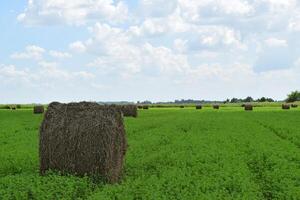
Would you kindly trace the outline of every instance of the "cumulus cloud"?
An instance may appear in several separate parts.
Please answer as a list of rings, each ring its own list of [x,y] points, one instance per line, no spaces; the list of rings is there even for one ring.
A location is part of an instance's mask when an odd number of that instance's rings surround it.
[[[288,45],[286,40],[275,38],[269,38],[265,40],[266,45],[268,45],[270,47],[287,47]]]
[[[108,20],[114,22],[120,22],[126,20],[128,14],[128,10],[126,5],[122,0],[116,3],[112,0],[92,0],[88,1],[82,0],[65,1],[57,0],[28,0],[28,2],[24,12],[19,14],[17,19],[21,22],[31,26],[38,25],[48,25],[59,24],[64,23],[72,25],[82,25],[86,23],[91,20]]]
[[[37,60],[42,59],[43,54],[45,53],[45,49],[42,48],[38,46],[32,45],[30,45],[26,47],[24,52],[17,52],[12,54],[11,57],[11,58],[16,59],[33,59]]]
[[[275,86],[281,84],[277,94],[277,98],[299,85],[299,67],[295,64],[298,59],[300,40],[297,34],[300,30],[299,18],[300,14],[300,6],[298,0],[174,0],[170,1],[154,0],[139,0],[134,6],[131,1],[96,0],[86,1],[80,0],[70,1],[48,0],[30,0],[22,14],[17,19],[27,25],[83,25],[77,28],[88,30],[88,35],[77,38],[68,47],[71,53],[53,50],[49,51],[37,46],[27,46],[24,52],[17,52],[10,56],[16,59],[33,59],[39,61],[40,72],[44,74],[51,74],[46,80],[60,79],[68,81],[78,79],[86,80],[97,79],[102,80],[93,82],[92,88],[106,88],[107,84],[113,84],[120,91],[124,90],[125,86],[139,92],[136,85],[158,89],[163,88],[172,90],[173,87],[180,88],[188,94],[203,94],[210,98],[216,98],[232,96],[265,95],[266,91],[274,91]],[[74,71],[69,71],[54,62],[45,62],[45,55],[75,64],[80,59],[82,66]],[[78,56],[71,57],[75,52]],[[179,90],[175,89],[173,95]],[[219,90],[219,92],[209,92]]]
[[[62,58],[60,59],[65,58],[70,58],[73,56],[71,54],[67,52],[63,52],[51,50],[50,52],[49,50],[49,55],[55,58]]]
[[[69,48],[73,51],[78,53],[82,53],[86,51],[86,47],[83,42],[79,41],[78,41],[71,43],[69,46]]]

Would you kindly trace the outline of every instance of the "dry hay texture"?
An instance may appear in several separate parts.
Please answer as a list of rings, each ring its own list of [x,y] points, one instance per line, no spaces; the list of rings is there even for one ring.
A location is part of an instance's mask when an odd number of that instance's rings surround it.
[[[44,112],[44,106],[40,105],[36,105],[35,107],[34,105],[33,112],[35,114],[43,114]]]
[[[288,104],[282,104],[282,109],[286,110],[290,109],[290,105]]]
[[[101,106],[96,103],[90,103],[86,102],[65,104],[54,102],[49,105],[40,129],[40,147],[39,151],[40,161],[40,172],[43,176],[47,170],[61,171],[59,172],[82,176],[87,175],[100,178],[105,181],[110,183],[114,183],[119,181],[121,177],[124,159],[127,147],[127,143],[126,138],[122,115],[119,109],[115,106]]]
[[[138,115],[137,106],[135,105],[121,105],[120,107],[122,112],[125,117],[137,117]]]
[[[196,109],[202,109],[202,105],[196,105]]]
[[[215,109],[219,109],[220,106],[218,105],[213,105],[214,110]]]
[[[253,109],[253,105],[249,104],[245,104],[244,107],[246,111],[252,111]]]
[[[149,106],[145,105],[144,104],[143,109],[149,109]]]

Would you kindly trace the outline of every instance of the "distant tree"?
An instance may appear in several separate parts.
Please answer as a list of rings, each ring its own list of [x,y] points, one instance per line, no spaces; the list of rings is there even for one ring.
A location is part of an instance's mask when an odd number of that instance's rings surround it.
[[[239,100],[236,98],[232,98],[230,101],[230,103],[238,103]]]
[[[250,96],[246,98],[242,101],[247,102],[253,102],[254,101],[252,97],[251,98]]]
[[[289,102],[287,103],[291,102],[300,101],[300,92],[298,91],[294,91],[289,94],[288,95],[287,100],[286,98],[286,102]]]
[[[266,101],[269,102],[273,102],[275,101],[271,98],[266,98]]]
[[[261,102],[266,102],[268,100],[264,97],[261,98],[256,101]]]

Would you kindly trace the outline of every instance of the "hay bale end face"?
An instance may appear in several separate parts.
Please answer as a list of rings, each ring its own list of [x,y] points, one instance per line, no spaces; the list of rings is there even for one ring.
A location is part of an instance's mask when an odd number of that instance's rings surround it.
[[[138,114],[137,107],[136,105],[121,105],[120,107],[122,112],[125,117],[137,117]]]
[[[286,110],[290,109],[290,105],[288,104],[282,104],[282,109]]]
[[[40,163],[40,172],[43,176],[47,170],[61,171],[63,173],[73,174],[80,176],[89,175],[100,178],[110,183],[114,183],[120,181],[123,166],[123,162],[127,147],[125,132],[122,115],[120,109],[115,106],[101,106],[96,103],[90,103],[86,102],[65,104],[54,102],[49,105],[40,129],[40,147],[39,151]]]
[[[196,109],[202,109],[202,105],[196,105]]]
[[[44,106],[40,105],[36,105],[38,106],[34,106],[33,113],[36,114],[43,114],[44,112]]]
[[[245,104],[244,107],[245,111],[252,111],[253,109],[253,105],[249,104]]]
[[[218,105],[213,105],[214,110],[215,109],[219,109],[220,106]]]

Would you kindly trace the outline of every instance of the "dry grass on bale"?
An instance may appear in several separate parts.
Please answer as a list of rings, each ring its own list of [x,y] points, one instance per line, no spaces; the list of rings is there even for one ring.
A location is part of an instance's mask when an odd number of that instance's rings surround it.
[[[253,105],[249,104],[244,104],[244,107],[245,111],[252,111],[253,109]]]
[[[290,105],[288,104],[282,104],[282,109],[286,110],[290,109]]]
[[[54,102],[49,105],[40,129],[40,147],[39,151],[40,161],[40,172],[43,176],[47,170],[52,170],[80,176],[87,175],[100,178],[105,181],[110,183],[114,183],[119,181],[121,177],[124,159],[127,147],[125,131],[122,114],[117,106],[101,106],[96,103],[90,103],[86,102],[65,104]]]
[[[43,114],[44,112],[44,106],[42,105],[36,105],[35,107],[34,105],[33,112],[35,114]]]
[[[202,105],[196,105],[196,109],[202,109]]]
[[[219,109],[220,106],[218,105],[213,105],[214,110],[215,109]]]
[[[125,117],[137,117],[138,115],[137,106],[135,105],[121,105],[120,107],[122,112]]]
[[[149,109],[149,106],[148,105],[144,105],[143,108],[144,109]]]

